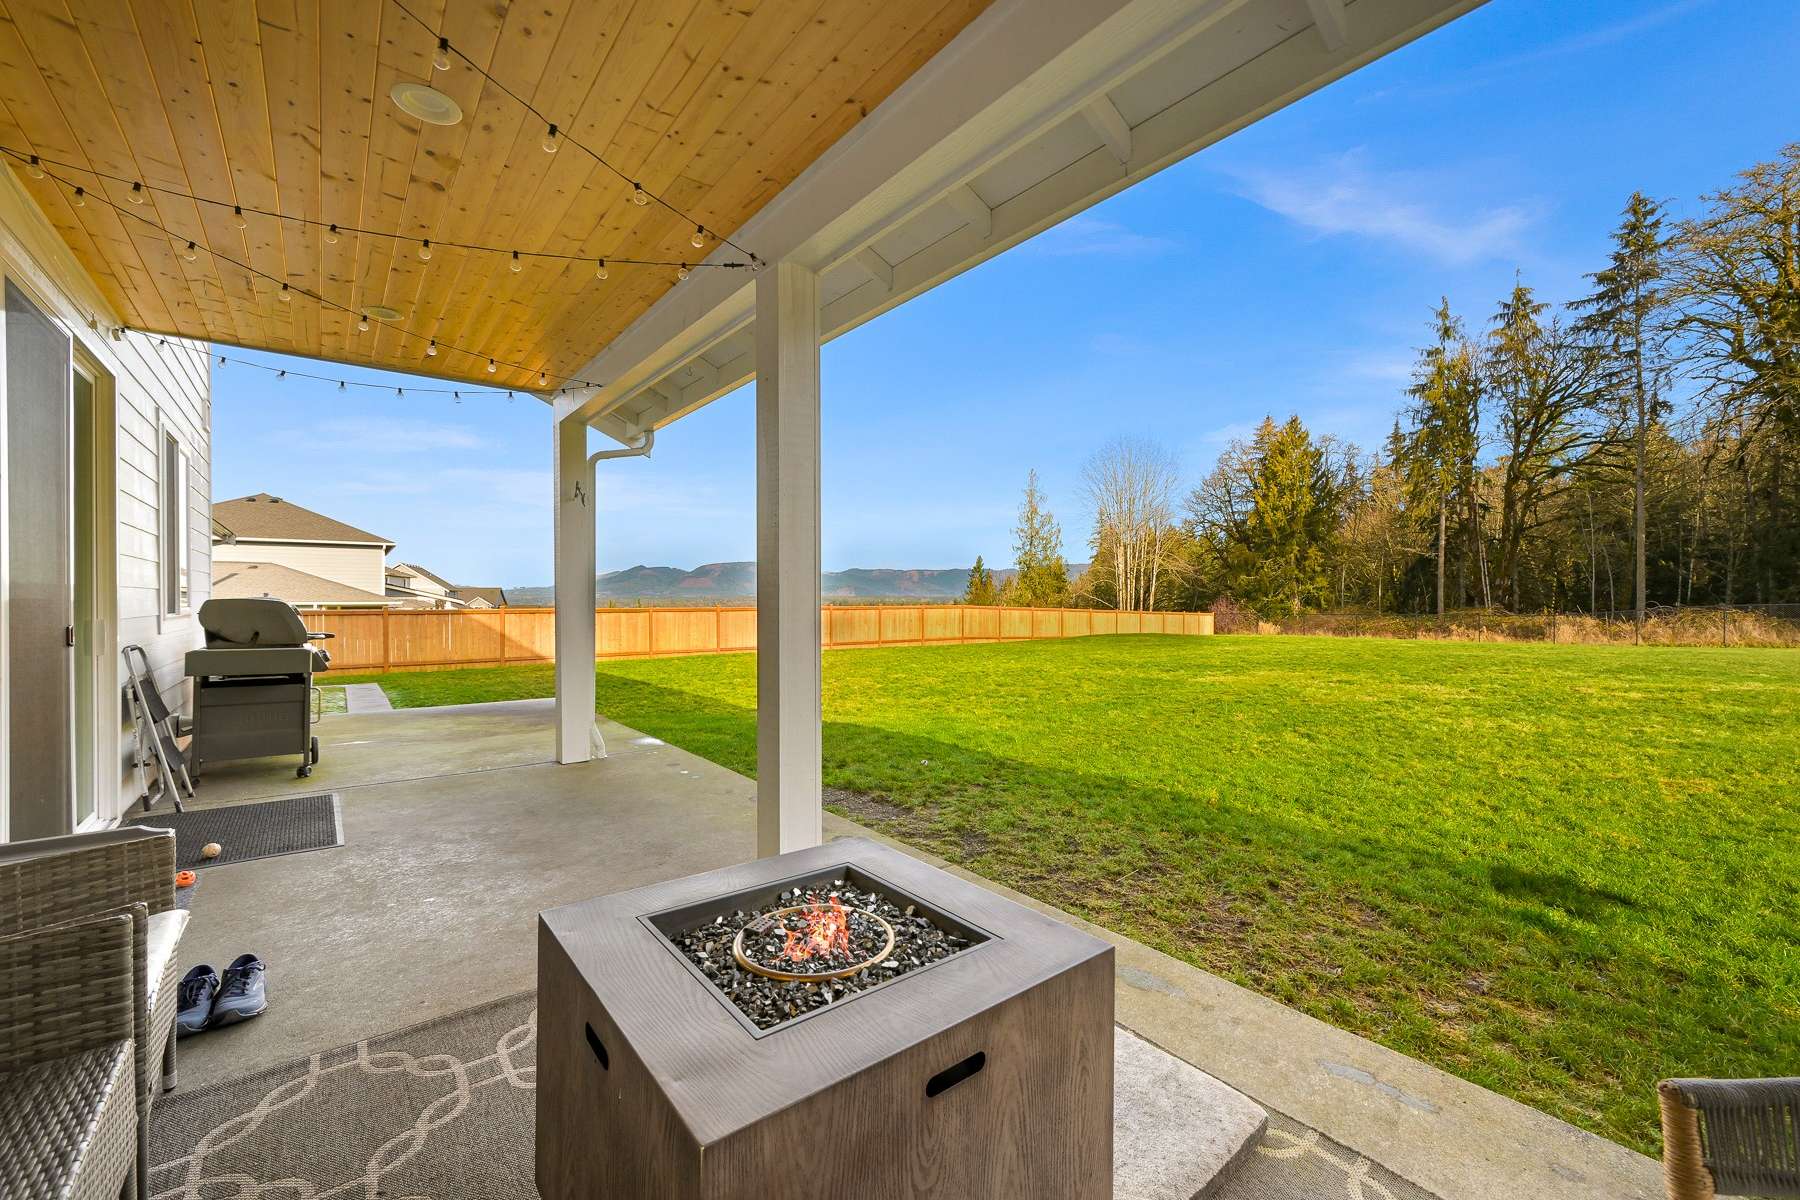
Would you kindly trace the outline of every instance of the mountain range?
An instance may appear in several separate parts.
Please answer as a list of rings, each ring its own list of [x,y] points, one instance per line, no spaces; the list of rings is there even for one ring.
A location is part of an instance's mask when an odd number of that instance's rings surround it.
[[[595,594],[597,600],[659,600],[718,603],[754,598],[756,589],[756,563],[747,561],[705,564],[689,570],[674,567],[639,565],[597,576]],[[858,599],[915,599],[932,602],[954,601],[965,593],[969,572],[967,567],[944,569],[857,568],[822,573],[822,593],[827,600]],[[552,587],[510,587],[506,589],[510,603],[521,606],[548,605],[554,601]],[[992,571],[997,586],[1010,580],[1016,572],[1009,568]],[[1069,564],[1071,580],[1085,570],[1085,564]]]

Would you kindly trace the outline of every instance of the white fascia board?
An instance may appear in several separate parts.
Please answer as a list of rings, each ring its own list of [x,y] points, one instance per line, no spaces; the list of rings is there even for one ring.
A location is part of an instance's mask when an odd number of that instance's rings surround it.
[[[999,0],[732,237],[770,262],[784,256],[848,281],[824,307],[820,333],[828,341],[1476,7],[1484,0],[1359,0],[1344,45],[1328,51],[1303,5],[1287,0]],[[744,383],[754,374],[750,275],[709,270],[670,292],[579,372],[610,381],[592,393],[556,399],[558,419],[582,419],[616,439],[670,422]],[[1106,93],[1157,69],[1164,59],[1206,32],[1264,47],[1207,79],[1194,79],[1192,92],[1126,129],[1130,157],[1118,160],[1118,136],[1093,130],[1097,101],[1120,113]],[[1079,122],[1093,150],[1045,170],[1035,184],[989,203],[981,196],[981,173],[1069,121]],[[879,280],[859,253],[877,240],[934,211],[954,229],[897,262]],[[675,385],[668,377],[702,354],[710,368],[704,380]]]

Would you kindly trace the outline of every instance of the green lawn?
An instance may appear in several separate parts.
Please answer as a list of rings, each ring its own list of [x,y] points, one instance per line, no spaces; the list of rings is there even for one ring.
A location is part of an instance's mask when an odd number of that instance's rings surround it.
[[[1652,1085],[1662,1075],[1756,1076],[1800,1070],[1800,656],[1788,651],[1467,644],[1349,639],[1120,637],[994,645],[850,650],[825,655],[826,785],[882,798],[850,814],[1006,883],[1323,1018],[1649,1153],[1658,1147]],[[753,656],[614,661],[599,669],[599,707],[611,717],[747,774],[754,770]],[[549,695],[552,672],[543,666],[388,676],[379,680],[401,706]]]

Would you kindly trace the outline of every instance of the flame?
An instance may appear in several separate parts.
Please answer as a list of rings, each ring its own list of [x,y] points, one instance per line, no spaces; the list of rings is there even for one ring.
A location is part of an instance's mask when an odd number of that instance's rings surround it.
[[[821,904],[815,898],[796,914],[804,926],[800,930],[789,926],[785,932],[785,943],[780,958],[802,963],[815,956],[835,952],[847,955],[849,951],[849,914],[834,893],[826,903]]]

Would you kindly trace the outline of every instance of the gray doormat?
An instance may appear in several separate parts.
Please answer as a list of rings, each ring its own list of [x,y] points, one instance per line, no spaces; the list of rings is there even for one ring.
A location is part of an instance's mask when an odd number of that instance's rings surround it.
[[[527,992],[221,1084],[160,1096],[152,1113],[150,1137],[151,1197],[199,1197],[252,1195],[429,1197],[433,1200],[505,1200],[534,1197],[536,996]],[[1430,1195],[1362,1156],[1297,1122],[1273,1113],[1262,1142],[1207,1194],[1210,1200],[1312,1200],[1322,1197],[1357,1197],[1363,1200],[1431,1200]]]
[[[128,824],[175,830],[177,867],[199,869],[256,859],[340,846],[344,842],[338,793],[334,792],[212,808],[189,808],[185,813],[165,812],[133,818]],[[209,860],[201,857],[201,848],[212,841],[222,846],[220,856]]]

